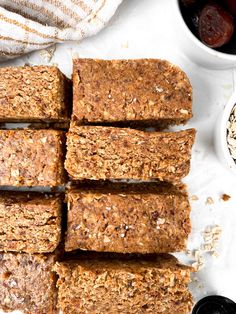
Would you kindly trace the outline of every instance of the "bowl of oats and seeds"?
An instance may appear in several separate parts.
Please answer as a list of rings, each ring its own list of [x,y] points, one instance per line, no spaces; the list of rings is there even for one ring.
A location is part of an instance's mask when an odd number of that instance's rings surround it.
[[[230,98],[225,107],[223,111],[220,115],[217,122],[216,126],[215,139],[215,147],[218,158],[221,162],[225,166],[235,174],[236,174],[236,90]]]

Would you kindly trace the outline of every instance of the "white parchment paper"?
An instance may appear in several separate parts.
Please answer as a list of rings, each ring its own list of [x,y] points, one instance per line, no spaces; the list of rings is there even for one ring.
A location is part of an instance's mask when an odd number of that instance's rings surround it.
[[[222,111],[235,86],[234,78],[236,76],[233,70],[221,71],[214,71],[201,68],[193,63],[183,55],[175,40],[176,27],[173,23],[171,16],[171,0],[124,0],[117,13],[106,28],[96,36],[76,44],[58,45],[50,62],[45,52],[38,52],[7,63],[6,65],[22,65],[26,63],[35,64],[57,64],[66,75],[70,76],[72,69],[72,57],[123,58],[134,58],[149,57],[166,59],[182,67],[190,78],[193,88],[194,100],[193,105],[194,117],[186,127],[195,127],[197,131],[197,140],[193,150],[192,167],[191,172],[185,181],[188,185],[190,195],[197,195],[200,200],[191,202],[192,206],[192,212],[191,216],[193,229],[188,244],[190,250],[198,249],[203,242],[201,232],[208,226],[220,225],[222,229],[222,234],[218,247],[219,257],[215,258],[208,253],[204,253],[205,267],[194,275],[195,280],[191,285],[191,289],[196,300],[210,294],[220,294],[228,297],[236,301],[236,177],[227,171],[218,161],[215,153],[213,140],[216,118]],[[183,261],[190,264],[195,260],[185,254],[176,254]],[[230,195],[231,199],[227,202],[223,202],[220,198],[223,193]],[[214,203],[210,205],[205,203],[208,197],[213,197]]]

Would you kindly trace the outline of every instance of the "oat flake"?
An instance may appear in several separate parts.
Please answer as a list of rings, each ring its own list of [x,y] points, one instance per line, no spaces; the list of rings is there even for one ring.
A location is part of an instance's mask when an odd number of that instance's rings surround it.
[[[231,112],[227,125],[227,140],[229,151],[231,155],[235,162],[236,164],[236,105],[235,105]]]

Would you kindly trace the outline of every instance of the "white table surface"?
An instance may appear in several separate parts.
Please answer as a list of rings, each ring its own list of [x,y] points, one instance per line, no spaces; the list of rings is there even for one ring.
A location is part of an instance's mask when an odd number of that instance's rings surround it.
[[[58,45],[50,63],[37,52],[6,63],[8,65],[22,65],[26,63],[35,64],[57,64],[66,75],[70,76],[72,68],[72,57],[123,58],[136,58],[147,57],[167,59],[180,66],[188,75],[192,83],[194,98],[193,105],[194,117],[186,127],[195,127],[197,131],[197,140],[193,150],[191,174],[184,180],[188,185],[190,195],[197,195],[200,200],[191,202],[192,206],[192,212],[191,216],[193,229],[188,244],[190,250],[198,249],[203,242],[201,232],[208,226],[220,225],[223,232],[218,246],[219,258],[214,258],[208,253],[204,253],[205,267],[194,275],[200,282],[191,284],[191,289],[196,300],[208,294],[220,294],[228,297],[236,301],[236,177],[223,168],[215,155],[213,139],[216,119],[223,109],[234,88],[236,75],[233,70],[215,71],[201,68],[193,63],[184,55],[175,43],[175,34],[178,30],[171,20],[171,0],[124,0],[108,26],[97,35],[81,42]],[[195,260],[185,254],[177,254],[180,260],[190,264]],[[227,203],[219,199],[222,193],[230,194],[231,198]],[[206,205],[206,197],[213,197],[214,204]]]

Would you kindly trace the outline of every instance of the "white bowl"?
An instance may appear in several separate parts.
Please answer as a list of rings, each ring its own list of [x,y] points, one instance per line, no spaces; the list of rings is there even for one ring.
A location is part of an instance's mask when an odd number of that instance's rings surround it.
[[[225,107],[222,114],[222,112],[221,112],[217,120],[216,124],[214,140],[215,148],[217,155],[218,158],[223,165],[229,169],[236,175],[236,165],[233,158],[231,157],[227,142],[227,123],[229,119],[232,110],[236,104],[236,91],[235,91],[230,98]]]
[[[186,24],[184,20],[180,9],[179,0],[172,0],[173,14],[173,18],[175,23],[173,25],[175,28],[176,41],[180,48],[191,60],[200,65],[208,68],[215,69],[226,69],[236,67],[236,50],[235,55],[219,52],[213,49],[208,47],[201,42],[191,31]]]

